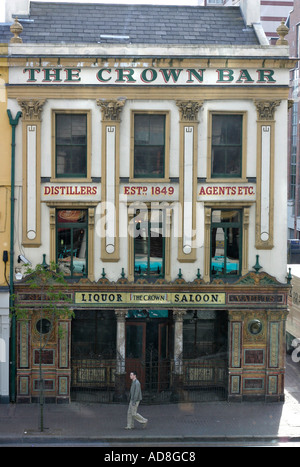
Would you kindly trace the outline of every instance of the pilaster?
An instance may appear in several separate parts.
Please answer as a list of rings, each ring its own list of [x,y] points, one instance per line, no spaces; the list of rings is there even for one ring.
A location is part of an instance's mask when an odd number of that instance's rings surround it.
[[[39,247],[41,243],[41,218],[40,195],[41,189],[40,185],[41,175],[41,116],[45,99],[26,99],[18,98],[18,103],[22,109],[23,121],[23,145],[23,217],[23,230],[22,240],[23,246],[30,247]]]
[[[257,111],[257,189],[256,212],[256,243],[255,247],[258,249],[272,249],[274,242],[274,159],[275,113],[276,107],[280,105],[280,100],[269,101],[265,100],[254,100]]]
[[[125,104],[125,100],[107,100],[97,99],[97,105],[101,107],[102,115],[102,157],[101,196],[102,215],[105,220],[102,224],[101,247],[101,261],[119,261],[119,151],[120,139],[119,135],[120,131],[120,114],[122,109]]]
[[[196,227],[196,202],[197,180],[197,159],[198,137],[198,113],[203,102],[192,101],[177,101],[176,103],[180,112],[180,120],[179,124],[180,128],[180,174],[179,197],[182,215],[179,221],[178,252],[178,261],[183,262],[194,262],[196,259],[195,237]]]

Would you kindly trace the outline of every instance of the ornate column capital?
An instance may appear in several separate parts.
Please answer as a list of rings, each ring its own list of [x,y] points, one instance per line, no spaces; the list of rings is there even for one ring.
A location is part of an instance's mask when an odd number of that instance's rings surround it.
[[[126,316],[128,312],[128,310],[126,309],[115,309],[115,314],[117,318],[117,321],[120,322],[125,321]]]
[[[245,313],[239,310],[228,310],[228,321],[230,321],[243,322],[245,318]],[[246,313],[247,315],[247,312]]]
[[[123,107],[125,105],[126,99],[124,98],[125,99],[110,100],[106,101],[105,99],[97,99],[97,105],[101,107],[102,114],[104,122],[105,121],[120,121],[120,114]]]
[[[41,113],[43,109],[43,106],[46,101],[46,99],[40,99],[28,98],[30,99],[24,98],[19,98],[17,99],[18,103],[22,109],[22,114],[24,122],[25,121],[41,121]]]
[[[281,101],[281,100],[268,101],[266,100],[255,100],[254,102],[256,106],[257,112],[258,120],[274,120],[275,113],[276,107],[280,105]]]
[[[173,309],[173,315],[175,322],[183,322],[183,318],[186,313],[187,310],[183,309]]]
[[[193,101],[189,100],[187,101],[181,101],[177,100],[176,104],[179,108],[179,109],[181,116],[181,120],[185,122],[198,122],[197,118],[198,116],[198,112],[199,110],[203,104],[203,102]]]

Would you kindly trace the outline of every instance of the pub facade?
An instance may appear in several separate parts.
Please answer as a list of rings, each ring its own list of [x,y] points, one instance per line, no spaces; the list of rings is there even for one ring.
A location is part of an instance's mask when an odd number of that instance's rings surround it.
[[[79,399],[83,394],[100,401],[121,401],[126,398],[130,371],[136,369],[147,401],[212,400],[259,400],[282,401],[284,396],[285,350],[285,326],[289,285],[286,272],[286,155],[289,69],[291,65],[284,31],[276,46],[269,46],[258,24],[246,26],[239,7],[175,7],[135,6],[135,13],[148,15],[148,24],[153,24],[176,10],[176,33],[170,43],[154,33],[147,43],[141,42],[143,34],[134,39],[133,29],[125,34],[110,34],[109,22],[116,11],[114,5],[93,5],[93,16],[108,15],[98,42],[80,38],[81,30],[77,24],[78,39],[66,28],[63,45],[53,35],[42,40],[39,19],[46,14],[58,22],[70,21],[72,5],[31,3],[27,21],[15,19],[14,27],[23,26],[14,35],[21,40],[8,44],[9,76],[8,107],[13,115],[21,111],[22,117],[16,131],[16,188],[15,297],[18,307],[30,310],[28,316],[17,322],[15,382],[17,402],[36,402],[39,389],[38,344],[41,332],[48,339],[42,355],[46,399],[61,403]],[[55,262],[67,280],[72,318],[63,318],[54,326],[39,313],[43,292],[28,288],[23,259],[33,264]],[[213,46],[211,32],[206,32],[206,40],[184,42],[181,32],[188,13],[191,21],[227,21],[236,35],[233,43],[220,29]],[[124,22],[134,13],[129,6],[119,6]],[[84,20],[86,5],[76,8]]]

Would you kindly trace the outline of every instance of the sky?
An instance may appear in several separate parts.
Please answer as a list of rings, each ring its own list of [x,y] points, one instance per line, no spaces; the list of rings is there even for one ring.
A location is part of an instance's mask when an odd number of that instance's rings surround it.
[[[190,5],[194,6],[199,4],[199,0],[85,0],[36,0],[42,2],[53,2],[59,3],[66,2],[71,3],[69,2],[76,3],[106,3],[111,4],[115,3],[122,4],[158,4],[181,5]],[[0,0],[0,22],[4,22],[5,16],[5,2],[10,0]]]

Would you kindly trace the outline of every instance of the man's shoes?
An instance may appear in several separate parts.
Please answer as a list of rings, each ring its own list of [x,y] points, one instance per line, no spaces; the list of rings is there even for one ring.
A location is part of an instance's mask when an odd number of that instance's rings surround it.
[[[130,430],[134,428],[132,427],[130,427],[126,426],[125,429]]]
[[[145,429],[147,427],[148,421],[147,419],[146,422],[143,423],[143,429]]]

